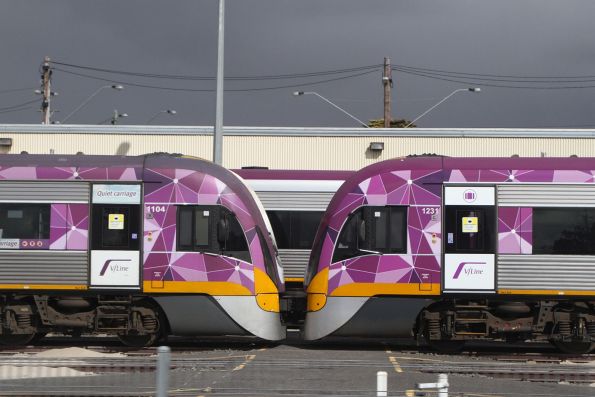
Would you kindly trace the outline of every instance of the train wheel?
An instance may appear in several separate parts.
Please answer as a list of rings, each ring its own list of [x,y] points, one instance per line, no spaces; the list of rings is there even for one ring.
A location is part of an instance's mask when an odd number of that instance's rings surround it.
[[[0,344],[8,346],[21,346],[26,345],[33,341],[37,334],[33,333],[31,334],[4,334],[0,335]]]
[[[573,354],[586,354],[595,349],[595,343],[585,342],[570,342],[554,341],[550,342],[559,350],[564,353]]]
[[[146,334],[142,335],[138,334],[118,334],[118,339],[125,345],[129,347],[134,347],[138,348],[152,346],[159,338],[160,334]]]

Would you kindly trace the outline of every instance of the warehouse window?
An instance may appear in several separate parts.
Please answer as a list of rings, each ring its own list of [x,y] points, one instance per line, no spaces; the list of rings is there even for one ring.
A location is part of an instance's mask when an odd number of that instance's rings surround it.
[[[384,254],[407,253],[407,207],[401,206],[373,207],[369,206],[359,208],[349,216],[339,236],[333,257],[333,263],[354,257],[372,254]]]
[[[317,229],[323,215],[323,211],[267,211],[268,216],[274,233],[278,248],[283,249],[311,249]]]
[[[533,254],[539,254],[568,255],[595,255],[595,208],[533,208]]]
[[[0,239],[49,239],[50,223],[50,204],[0,204]]]
[[[251,263],[248,244],[242,228],[234,214],[226,208],[219,206],[179,206],[177,221],[177,251],[196,251],[214,253],[241,259]]]

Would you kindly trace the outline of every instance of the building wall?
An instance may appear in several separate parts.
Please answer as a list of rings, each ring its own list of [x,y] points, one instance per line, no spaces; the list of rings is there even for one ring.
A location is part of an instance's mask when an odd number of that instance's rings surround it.
[[[232,133],[224,137],[223,154],[224,167],[239,168],[243,166],[263,166],[280,169],[304,169],[355,170],[375,162],[391,158],[413,154],[433,153],[450,156],[508,157],[512,155],[539,157],[595,156],[595,137],[585,137],[584,130],[579,134],[551,134],[559,137],[543,136],[515,136],[515,131],[510,130],[503,136],[487,136],[486,130],[467,131],[454,137],[452,131],[444,130],[446,136],[441,136],[440,131],[419,130],[419,136],[415,136],[407,129],[407,136],[396,131],[378,130],[377,134],[370,130],[341,135],[340,130],[334,129],[328,134],[320,130],[303,130],[289,134],[283,129],[270,129],[264,133],[256,129],[252,132]],[[180,153],[210,159],[212,155],[212,136],[200,130],[193,133],[188,130],[173,130],[169,128],[151,128],[150,134],[142,133],[147,127],[99,129],[94,127],[64,128],[60,131],[59,126],[31,126],[25,131],[11,132],[10,125],[0,125],[0,138],[12,138],[12,146],[0,148],[0,153],[18,153],[26,151],[32,154],[50,153],[69,154],[73,153],[136,155],[155,152]],[[371,142],[384,142],[383,152],[373,152],[368,149]],[[525,130],[518,135],[528,135]]]

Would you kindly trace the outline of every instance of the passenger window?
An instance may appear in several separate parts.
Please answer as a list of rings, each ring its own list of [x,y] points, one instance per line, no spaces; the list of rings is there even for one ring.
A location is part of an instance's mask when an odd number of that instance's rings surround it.
[[[49,239],[50,229],[50,204],[0,204],[0,239]]]
[[[595,208],[533,208],[533,254],[570,255],[595,255]]]
[[[401,206],[373,207],[369,206],[360,208],[350,215],[341,231],[333,257],[333,263],[350,258],[370,254],[383,254],[406,253],[407,247],[407,207]]]

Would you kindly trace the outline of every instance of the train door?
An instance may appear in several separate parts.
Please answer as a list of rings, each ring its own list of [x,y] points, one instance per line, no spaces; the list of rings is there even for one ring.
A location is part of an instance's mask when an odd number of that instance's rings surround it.
[[[90,286],[94,288],[117,289],[140,289],[140,236],[141,186],[137,184],[94,184],[92,197],[90,238],[91,246],[90,271]]]
[[[494,186],[446,186],[444,192],[444,249],[443,292],[452,293],[465,293],[478,291],[485,292],[494,292],[496,287],[495,255],[497,234],[495,191]]]

